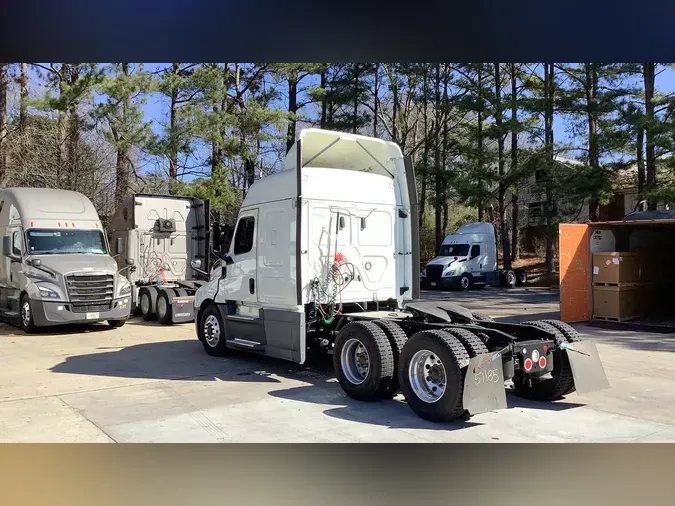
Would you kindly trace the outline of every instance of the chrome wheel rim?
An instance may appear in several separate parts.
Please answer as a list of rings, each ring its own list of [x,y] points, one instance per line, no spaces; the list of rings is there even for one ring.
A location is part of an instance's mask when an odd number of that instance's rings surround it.
[[[216,347],[219,342],[221,333],[220,328],[219,322],[215,315],[208,315],[204,322],[203,328],[205,341],[211,348]]]
[[[160,318],[165,316],[167,312],[167,302],[165,298],[164,297],[160,297],[157,302],[157,313]]]
[[[347,380],[354,385],[358,385],[363,383],[368,375],[370,368],[370,360],[368,352],[362,342],[357,339],[353,338],[347,341],[342,349],[340,358],[342,370]]]
[[[470,283],[468,277],[462,277],[461,280],[461,284],[462,288],[466,289],[468,288]]]
[[[26,327],[30,326],[31,316],[31,312],[30,305],[28,301],[25,301],[22,306],[21,315],[23,326]]]
[[[444,395],[447,385],[447,375],[443,363],[435,353],[428,350],[419,350],[411,359],[408,370],[408,378],[410,386],[417,397],[425,403],[435,403]]]
[[[516,279],[515,274],[511,273],[510,272],[507,276],[507,281],[509,285],[513,285],[516,283]]]
[[[148,294],[147,293],[143,293],[141,297],[141,310],[143,314],[147,314],[149,313],[150,303],[150,298]]]

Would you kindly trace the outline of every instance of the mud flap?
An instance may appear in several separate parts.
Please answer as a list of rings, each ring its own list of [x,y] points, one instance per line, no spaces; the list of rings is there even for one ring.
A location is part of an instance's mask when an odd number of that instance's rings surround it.
[[[194,320],[194,298],[174,298],[172,301],[172,323],[186,323]]]
[[[595,344],[591,342],[574,342],[573,344],[563,343],[562,347],[568,356],[577,393],[582,394],[600,390],[609,389],[610,385],[607,378]]]
[[[470,359],[465,378],[463,394],[463,406],[471,415],[507,408],[506,395],[504,384],[504,376],[502,359],[500,353],[488,353],[479,355]]]

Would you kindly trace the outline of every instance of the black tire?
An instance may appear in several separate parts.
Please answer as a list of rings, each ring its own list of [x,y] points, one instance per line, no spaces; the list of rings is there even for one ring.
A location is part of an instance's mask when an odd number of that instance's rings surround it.
[[[382,397],[390,387],[395,373],[394,364],[394,356],[390,342],[385,333],[379,326],[372,322],[355,321],[346,325],[338,334],[333,351],[333,363],[335,374],[342,389],[351,398],[362,401],[372,401]],[[360,347],[367,352],[367,371],[361,381],[358,383],[359,371],[352,368],[350,364],[352,350],[357,351]],[[347,367],[347,371],[343,367],[343,361]]]
[[[212,304],[205,308],[201,315],[199,323],[197,327],[198,336],[206,352],[212,356],[221,357],[229,355],[230,351],[226,344],[227,337],[225,331],[225,327],[220,312],[216,306]]]
[[[487,353],[489,350],[482,340],[475,334],[467,329],[455,328],[447,328],[443,331],[447,332],[457,338],[462,344],[469,354],[469,358],[473,358],[479,355]]]
[[[142,287],[139,291],[139,305],[141,309],[141,314],[144,321],[151,321],[155,319],[156,315],[155,311],[158,293],[156,287]]]
[[[175,294],[174,290],[171,288],[163,288],[158,291],[158,296],[157,296],[155,312],[158,322],[163,325],[172,325],[172,306],[171,301]]]
[[[118,328],[119,328],[125,325],[126,321],[127,320],[108,320],[107,322],[109,327],[113,329]]]
[[[576,329],[575,329],[570,325],[564,322],[557,320],[541,320],[541,322],[552,326],[562,333],[566,339],[570,343],[579,342],[582,340],[581,336]]]
[[[486,314],[478,312],[472,312],[475,321],[476,321],[494,322],[495,320],[493,318]]]
[[[402,352],[398,373],[402,392],[410,408],[420,417],[430,422],[442,422],[452,420],[462,416],[465,412],[463,405],[463,389],[465,376],[469,359],[469,354],[460,341],[448,332],[436,330],[418,332],[408,340]],[[409,370],[411,362],[417,353],[423,351],[432,352],[431,360],[440,360],[445,371],[445,390],[441,396],[432,402],[427,402],[416,394],[409,376]]]
[[[464,291],[469,290],[472,286],[473,284],[472,279],[470,275],[465,273],[460,277],[459,286],[460,290]]]
[[[575,390],[573,377],[569,360],[565,352],[558,349],[553,352],[553,361],[554,367],[552,373],[552,379],[547,379],[539,381],[530,385],[527,384],[526,377],[522,370],[516,371],[513,380],[514,388],[514,392],[521,397],[536,401],[553,401],[559,399]],[[565,336],[555,327],[542,321],[523,322],[523,324],[530,325],[545,330],[555,335],[555,339],[558,344],[567,342]]]
[[[400,386],[397,373],[399,361],[404,346],[407,341],[408,337],[402,328],[395,321],[384,319],[380,320],[375,320],[374,323],[383,330],[389,341],[392,350],[394,363],[394,373],[390,382],[390,385],[382,390],[382,394],[383,398],[391,399],[400,392]]]
[[[516,277],[516,286],[525,286],[527,282],[527,272],[524,270],[520,269],[520,270],[515,271]]]
[[[20,328],[27,334],[32,334],[37,332],[37,328],[34,323],[32,307],[31,308],[30,300],[27,294],[23,294],[21,298],[20,306],[19,311],[19,316]]]
[[[517,280],[516,273],[510,270],[508,270],[503,273],[503,282],[504,286],[508,288],[512,288],[516,286]]]

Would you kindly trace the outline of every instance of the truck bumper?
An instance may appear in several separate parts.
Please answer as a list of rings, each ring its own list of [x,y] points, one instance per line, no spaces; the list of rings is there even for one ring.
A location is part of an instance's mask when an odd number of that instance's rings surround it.
[[[131,306],[131,296],[127,296],[112,300],[112,309],[107,311],[86,313],[82,312],[72,312],[70,303],[46,301],[31,300],[31,308],[33,315],[34,324],[39,327],[44,327],[60,325],[88,323],[94,323],[109,320],[125,320],[129,318]]]
[[[435,279],[431,280],[427,278],[422,277],[422,287],[426,289],[443,288],[460,288],[460,280],[461,276],[447,276],[439,279]]]

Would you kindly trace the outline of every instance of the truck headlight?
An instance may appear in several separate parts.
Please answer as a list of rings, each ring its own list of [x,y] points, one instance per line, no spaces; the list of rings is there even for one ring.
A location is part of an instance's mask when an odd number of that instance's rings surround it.
[[[456,270],[450,270],[449,272],[448,270],[447,276],[454,276],[456,274]]]
[[[122,284],[119,290],[119,295],[128,295],[131,291],[131,286],[129,282],[125,282],[127,283]]]
[[[40,295],[44,298],[58,299],[60,298],[59,294],[55,291],[46,287],[42,286],[38,286],[39,292],[40,290]]]

